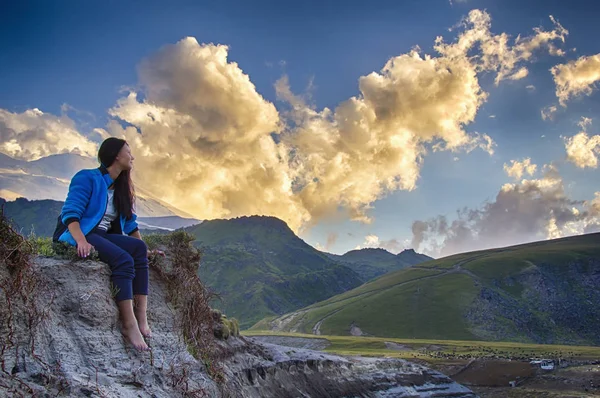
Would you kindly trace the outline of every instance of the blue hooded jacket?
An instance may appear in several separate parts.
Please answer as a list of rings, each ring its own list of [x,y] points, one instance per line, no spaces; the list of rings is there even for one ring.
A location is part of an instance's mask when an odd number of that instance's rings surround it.
[[[75,241],[68,229],[68,225],[77,220],[84,235],[89,234],[101,221],[106,211],[108,199],[108,188],[115,182],[104,167],[82,170],[75,174],[70,183],[68,194],[57,221],[57,225],[53,239],[57,241],[65,242],[76,247]],[[115,232],[130,235],[138,230],[135,212],[130,219],[126,219],[123,215],[119,215],[119,223],[113,223],[113,234],[115,227],[120,227],[120,231]]]

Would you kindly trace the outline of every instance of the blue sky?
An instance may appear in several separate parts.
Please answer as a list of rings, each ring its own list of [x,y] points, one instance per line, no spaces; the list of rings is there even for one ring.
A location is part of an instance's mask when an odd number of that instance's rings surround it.
[[[61,105],[67,104],[75,109],[67,112],[84,136],[94,128],[105,128],[111,118],[108,112],[124,94],[123,87],[141,91],[137,70],[141,60],[190,35],[199,42],[229,45],[228,60],[237,64],[255,86],[257,92],[280,111],[287,107],[276,95],[274,84],[284,75],[288,76],[292,92],[303,93],[312,81],[311,100],[316,109],[334,108],[350,97],[360,95],[358,79],[382,68],[390,58],[407,53],[417,44],[424,54],[437,55],[432,48],[436,37],[442,35],[447,43],[453,41],[460,30],[448,31],[473,9],[485,10],[492,18],[492,33],[529,36],[535,27],[554,28],[548,16],[552,14],[569,33],[565,42],[557,45],[567,53],[559,58],[541,50],[527,66],[530,74],[521,80],[504,80],[495,86],[493,73],[482,73],[478,76],[480,87],[490,95],[478,109],[474,122],[464,125],[467,133],[480,132],[490,136],[496,144],[493,156],[481,150],[450,152],[430,152],[425,156],[415,190],[392,190],[373,203],[367,214],[373,218],[372,224],[364,224],[341,217],[324,217],[301,235],[309,244],[324,246],[330,236],[329,250],[340,254],[357,246],[364,247],[366,235],[376,235],[380,241],[411,241],[411,223],[443,215],[452,218],[457,209],[465,207],[477,209],[486,201],[494,201],[502,185],[513,180],[503,170],[504,163],[529,158],[540,167],[556,161],[570,199],[592,200],[600,179],[594,167],[580,168],[567,161],[563,136],[571,137],[582,129],[576,124],[584,117],[593,119],[586,132],[598,135],[600,96],[595,92],[570,100],[565,108],[559,106],[553,120],[542,120],[541,109],[558,104],[550,67],[600,52],[597,40],[600,30],[596,22],[600,4],[584,1],[545,1],[441,0],[437,1],[321,2],[232,1],[212,2],[89,2],[72,1],[6,2],[0,20],[0,108],[16,115],[34,107],[52,115],[61,115]]]

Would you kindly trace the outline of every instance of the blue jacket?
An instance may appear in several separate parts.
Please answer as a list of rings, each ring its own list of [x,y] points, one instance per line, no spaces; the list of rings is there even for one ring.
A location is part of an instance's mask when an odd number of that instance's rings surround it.
[[[82,170],[75,174],[70,183],[68,194],[57,221],[57,226],[53,237],[55,241],[65,242],[76,247],[76,243],[68,229],[68,225],[73,222],[78,221],[81,229],[84,235],[89,234],[101,221],[106,211],[108,194],[108,188],[114,182],[105,168],[102,167],[97,169],[90,169]],[[130,235],[139,229],[136,220],[137,216],[134,213],[131,218],[127,220],[123,215],[119,215],[119,224],[114,223],[113,225],[120,226],[120,230],[116,233],[124,233]]]

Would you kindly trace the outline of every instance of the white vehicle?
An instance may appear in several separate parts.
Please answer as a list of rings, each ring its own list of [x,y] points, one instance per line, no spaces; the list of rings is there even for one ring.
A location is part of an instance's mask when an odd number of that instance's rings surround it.
[[[530,364],[539,366],[541,369],[546,370],[553,370],[555,366],[554,364],[554,360],[548,359],[542,359],[540,360],[532,360],[531,359]]]

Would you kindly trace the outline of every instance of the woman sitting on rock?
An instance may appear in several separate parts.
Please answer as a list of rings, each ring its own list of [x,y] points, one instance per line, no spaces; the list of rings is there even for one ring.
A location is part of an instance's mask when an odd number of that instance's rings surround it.
[[[149,349],[144,338],[152,337],[147,320],[147,302],[149,275],[147,247],[139,232],[134,211],[134,187],[130,175],[134,158],[126,141],[118,138],[110,137],[101,144],[98,155],[101,166],[97,169],[81,170],[72,178],[66,200],[60,214],[53,239],[76,246],[78,255],[87,258],[93,250],[97,251],[100,260],[108,264],[111,270],[111,280],[116,292],[116,299],[122,321],[122,333],[135,348],[144,351]]]

